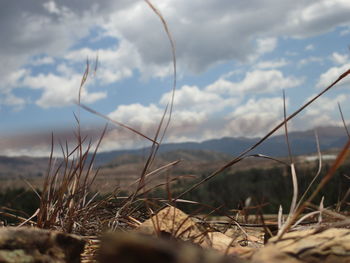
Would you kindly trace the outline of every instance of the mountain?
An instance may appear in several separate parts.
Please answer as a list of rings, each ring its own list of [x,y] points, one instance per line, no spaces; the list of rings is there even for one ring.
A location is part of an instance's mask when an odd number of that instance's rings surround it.
[[[225,137],[225,138],[209,140],[201,142],[191,142],[162,144],[159,150],[157,158],[162,165],[177,160],[183,160],[182,163],[187,170],[192,170],[191,166],[195,166],[193,170],[204,170],[208,168],[206,164],[221,162],[229,160],[257,142],[260,138],[241,138]],[[16,157],[12,157],[0,156],[0,177],[9,177],[14,178],[20,175],[28,177],[38,177],[46,173],[48,164],[48,158]],[[126,168],[138,164],[140,168],[133,167],[134,171],[133,174],[137,174],[142,167],[150,149],[144,147],[143,149],[102,152],[96,155],[94,167],[122,167]],[[289,132],[289,138],[291,149],[293,155],[305,155],[317,152],[316,142],[313,130],[308,131]],[[338,127],[323,127],[317,128],[321,150],[324,151],[340,148],[345,144],[348,138],[344,128]],[[284,157],[288,155],[288,150],[286,144],[286,139],[284,135],[278,135],[270,138],[257,147],[252,153],[259,153],[275,157]],[[109,173],[115,173],[111,169]]]
[[[235,156],[258,142],[260,138],[227,138],[215,139],[201,142],[171,143],[161,145],[157,157],[148,171],[157,171],[147,178],[147,186],[152,187],[161,183],[168,182],[169,178],[192,178],[205,176],[223,166]],[[116,189],[126,190],[136,186],[135,181],[139,179],[148,156],[149,148],[117,151],[97,153],[94,166],[101,168],[92,187],[103,193],[110,192]],[[26,182],[20,178],[24,177],[35,187],[40,187],[43,183],[43,175],[46,174],[49,158],[10,157],[0,156],[0,190],[9,187],[28,187]],[[334,153],[344,146],[348,138],[345,129],[334,127],[317,128],[321,151]],[[314,131],[289,132],[289,139],[293,156],[311,154],[317,152]],[[286,139],[284,135],[280,135],[269,138],[252,152],[277,157],[282,161],[287,161],[288,151],[286,144]],[[269,168],[277,164],[273,161],[260,158],[247,158],[231,167],[228,171],[235,171],[255,168],[260,169]],[[179,160],[180,162],[173,166],[168,164]],[[60,159],[57,159],[56,165],[60,163]],[[304,161],[305,156],[300,159]]]
[[[173,151],[169,151],[158,154],[156,160],[157,163],[163,165],[179,160],[183,163],[188,164],[189,167],[195,163],[198,164],[213,163],[218,162],[229,161],[231,158],[231,156],[227,154],[206,150],[175,150]],[[140,164],[143,166],[146,160],[146,156],[144,156],[137,154],[132,154],[128,153],[117,156],[111,161],[103,165],[102,167],[117,167],[129,165]]]
[[[14,157],[0,156],[0,177],[11,177],[13,178],[21,176],[32,177],[39,177],[43,175],[47,170],[48,166],[49,158],[43,158],[21,157]]]
[[[231,137],[225,137],[220,139],[214,139],[201,142],[194,142],[174,143],[162,144],[159,150],[159,154],[183,150],[201,150],[227,154],[231,156],[235,156],[238,155],[249,147],[258,142],[260,138],[247,138],[241,137],[237,138]],[[292,155],[303,155],[317,152],[315,134],[314,130],[290,132],[288,137],[291,147]],[[329,127],[320,127],[316,129],[318,134],[321,151],[324,151],[337,148],[341,148],[346,142],[348,138],[345,129],[342,127]],[[279,135],[270,137],[253,151],[251,153],[255,154],[258,153],[276,157],[283,157],[288,155],[288,149],[285,135]],[[104,152],[98,153],[95,160],[97,166],[99,166],[110,162],[116,157],[127,154],[145,156],[149,152],[149,148],[143,148],[141,149]]]

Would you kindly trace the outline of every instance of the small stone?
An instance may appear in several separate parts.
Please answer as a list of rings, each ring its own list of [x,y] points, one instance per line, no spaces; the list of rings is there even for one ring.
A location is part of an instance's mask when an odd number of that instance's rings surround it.
[[[137,231],[141,233],[153,235],[168,235],[174,238],[180,239],[186,241],[191,241],[195,243],[200,243],[203,238],[202,232],[198,228],[192,218],[180,210],[174,207],[170,206],[163,209],[140,225]]]
[[[80,263],[80,255],[83,251],[85,243],[83,239],[77,236],[63,233],[57,231],[45,230],[37,228],[22,227],[20,228],[12,227],[0,228],[0,263],[29,263],[33,262],[38,263],[48,263],[52,262],[59,263]]]
[[[194,244],[180,240],[163,238],[132,232],[116,232],[106,234],[101,241],[101,246],[98,255],[98,262],[103,263],[116,263],[120,262],[135,263],[213,263],[242,263],[243,261],[235,257],[230,256],[226,256],[210,249],[206,249]]]
[[[268,262],[273,263],[283,262],[290,263],[314,263],[318,262],[331,263],[335,262],[340,263],[350,262],[350,229],[330,228],[329,229],[319,232],[315,229],[300,230],[284,234],[282,238],[279,240],[275,237],[270,239],[266,246],[258,251],[252,258],[254,263]]]

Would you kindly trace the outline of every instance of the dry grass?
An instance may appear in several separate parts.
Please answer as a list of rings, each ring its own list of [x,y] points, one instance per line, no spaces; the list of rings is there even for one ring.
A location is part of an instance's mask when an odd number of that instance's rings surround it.
[[[52,137],[51,153],[48,168],[40,196],[40,208],[24,223],[30,223],[42,228],[58,229],[70,233],[78,233],[82,234],[101,231],[103,227],[116,228],[132,225],[133,215],[141,203],[139,197],[155,188],[146,189],[146,183],[147,179],[176,165],[178,161],[173,162],[153,170],[152,165],[160,145],[163,140],[171,120],[176,83],[176,61],[175,46],[167,24],[160,12],[149,1],[144,0],[160,19],[170,42],[173,59],[174,79],[171,98],[166,107],[153,138],[127,125],[112,119],[86,106],[81,103],[81,94],[90,74],[90,63],[87,58],[85,71],[82,77],[78,95],[79,112],[75,117],[77,122],[76,145],[71,151],[67,144],[60,143],[63,157],[63,161],[57,165],[53,157],[54,147],[54,137]],[[90,158],[89,158],[93,143],[81,135],[80,120],[80,108],[84,109],[105,119],[112,123],[128,130],[152,142],[151,150],[138,180],[133,183],[136,187],[132,194],[124,198],[118,198],[118,189],[100,201],[95,200],[99,192],[91,192],[91,187],[97,176],[99,170],[93,170],[93,162],[100,144],[106,132],[107,124],[103,131]],[[98,62],[98,56],[96,56],[94,75],[96,74]],[[35,217],[37,222],[32,221]]]
[[[58,228],[68,233],[75,232],[83,226],[90,215],[95,205],[93,201],[97,194],[90,192],[91,187],[97,175],[98,171],[93,171],[93,162],[100,144],[106,131],[107,125],[101,135],[90,161],[88,161],[90,150],[92,146],[92,141],[88,143],[85,150],[83,146],[86,139],[81,137],[79,121],[78,119],[77,145],[74,149],[69,151],[67,142],[64,148],[61,144],[63,159],[62,163],[55,165],[53,157],[53,150],[54,140],[52,137],[52,147],[48,171],[45,177],[44,183],[40,200],[40,205],[37,216],[37,226],[44,228]]]

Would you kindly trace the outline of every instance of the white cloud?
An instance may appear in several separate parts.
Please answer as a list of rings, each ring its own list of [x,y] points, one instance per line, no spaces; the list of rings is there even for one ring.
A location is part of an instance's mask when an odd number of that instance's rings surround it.
[[[345,65],[338,67],[333,67],[327,70],[325,73],[321,74],[317,84],[316,83],[316,88],[325,88],[336,80],[337,80],[339,76],[350,68],[350,64],[345,64]],[[349,77],[348,77],[344,79],[337,85],[345,85],[350,83]]]
[[[280,97],[274,97],[272,98],[250,99],[244,104],[238,107],[229,115],[227,119],[228,121],[226,127],[224,128],[227,136],[244,136],[248,137],[261,136],[266,134],[271,128],[282,120],[283,116],[283,99]],[[287,106],[288,104],[288,100],[286,100]]]
[[[315,49],[314,45],[312,44],[310,44],[306,46],[305,49],[307,51],[311,51]]]
[[[312,56],[302,59],[298,62],[298,66],[301,67],[302,67],[311,63],[317,63],[322,64],[324,60],[322,57],[319,57]]]
[[[342,125],[341,119],[338,110],[338,102],[340,103],[345,102],[349,100],[349,96],[345,94],[340,94],[333,98],[327,97],[321,97],[308,107],[305,111],[301,116],[299,122],[299,128],[304,128],[306,122],[307,128],[312,127],[323,126],[328,125],[326,126],[337,125]],[[306,100],[307,102],[311,97]]]
[[[256,41],[256,52],[251,52],[250,56],[249,54],[248,56],[248,60],[251,62],[253,62],[266,53],[272,52],[277,46],[277,38],[271,37],[266,37],[262,38],[258,38]]]
[[[17,86],[19,82],[29,74],[29,71],[25,69],[19,69],[19,70],[11,72],[5,79],[4,81],[3,79],[5,85],[4,86],[8,88],[13,88]],[[7,89],[8,92],[11,89]]]
[[[25,105],[26,103],[25,99],[19,97],[14,95],[15,94],[9,93],[4,93],[1,99],[0,100],[0,106],[2,105],[11,106],[14,111],[18,111],[22,109]]]
[[[241,1],[191,1],[178,0],[159,3],[155,3],[163,14],[176,41],[178,58],[181,68],[195,72],[203,71],[212,65],[233,59],[245,60],[253,55],[271,51],[276,47],[276,40],[279,36],[304,37],[318,34],[331,30],[337,26],[350,20],[347,14],[350,9],[349,5],[343,1],[335,1],[335,4],[329,4],[329,0],[317,1],[303,1],[296,4],[291,2],[265,1],[255,1],[251,2]],[[104,27],[108,35],[122,37],[135,45],[143,61],[148,61],[149,63],[164,64],[170,60],[169,48],[164,32],[153,28],[159,28],[160,23],[148,9],[143,4],[137,4],[115,13]],[[328,11],[318,13],[314,10],[319,10],[326,7]],[[220,42],[220,49],[216,46]]]
[[[269,37],[267,38],[263,38],[257,39],[257,50],[258,54],[264,54],[272,51],[276,48],[277,44],[277,39],[275,38]]]
[[[138,103],[134,104],[118,106],[116,110],[107,115],[117,121],[128,124],[132,125],[136,125],[141,127],[143,125],[149,126],[150,125],[155,125],[159,123],[164,112],[154,104],[150,104],[149,106],[145,106]]]
[[[190,140],[189,141],[213,138],[219,136],[223,133],[217,130],[217,126],[222,126],[225,121],[218,119],[218,113],[232,108],[236,106],[240,99],[229,96],[221,96],[213,92],[199,89],[197,86],[187,86],[185,85],[176,91],[175,95],[172,119],[166,139],[169,141]],[[143,133],[149,136],[153,136],[163,115],[165,107],[171,97],[171,91],[162,95],[158,105],[154,104],[150,104],[146,106],[138,103],[134,104],[118,106],[116,110],[107,115],[111,118],[131,126]],[[127,140],[131,140],[130,136]]]
[[[232,112],[231,117],[235,118],[245,116],[252,115],[256,115],[256,114],[268,112],[268,113],[275,112],[279,110],[280,110],[279,115],[280,115],[283,104],[283,101],[281,97],[274,97],[272,98],[250,99],[243,105],[242,105],[235,109],[233,113]]]
[[[285,59],[283,58],[278,60],[264,61],[258,62],[255,66],[256,68],[261,69],[274,69],[283,67],[289,64],[289,62]]]
[[[54,64],[54,58],[48,56],[44,56],[44,57],[34,59],[30,61],[30,65],[36,66],[45,65]]]
[[[2,33],[2,41],[0,51],[0,56],[2,60],[0,67],[0,77],[3,81],[0,85],[0,93],[8,92],[9,87],[3,84],[9,81],[8,76],[17,71],[27,64],[37,65],[51,62],[46,58],[40,62],[40,59],[32,61],[32,57],[45,54],[49,54],[50,57],[62,56],[63,53],[79,39],[88,33],[90,26],[94,25],[97,21],[92,19],[93,15],[93,10],[88,10],[79,14],[71,9],[55,2],[31,1],[25,1],[20,4],[11,1],[9,2],[0,4],[0,30]],[[19,87],[20,82],[13,86],[13,88]]]
[[[83,48],[69,52],[65,56],[66,60],[77,62],[82,62],[88,58],[93,63],[98,55],[98,66],[96,74],[97,79],[101,81],[105,84],[116,82],[122,79],[131,77],[133,74],[132,70],[138,67],[139,61],[138,55],[134,51],[134,49],[130,43],[123,41],[118,45],[112,48],[95,50],[88,48]],[[92,65],[93,67],[96,65]]]
[[[49,1],[43,4],[43,6],[49,13],[56,14],[60,14],[61,11],[60,11],[55,2],[51,0],[52,1]]]
[[[146,63],[141,57],[136,47],[131,43],[122,39],[118,45],[105,49],[94,50],[89,48],[83,48],[69,52],[65,57],[68,61],[81,62],[88,58],[92,61],[98,56],[99,65],[96,77],[104,84],[116,82],[122,79],[128,78],[133,76],[133,70],[136,69],[140,71],[144,79],[151,77],[156,77],[163,78],[173,74],[173,69],[171,61],[166,63],[167,64]]]
[[[349,22],[348,13],[350,9],[349,2],[342,0],[301,1],[296,3],[271,0],[247,2],[242,0],[232,2],[223,0],[219,1],[210,0],[198,1],[173,0],[164,2],[154,3],[164,15],[176,40],[179,62],[194,71],[199,71],[219,62],[234,59],[245,59],[256,51],[262,53],[275,49],[277,37],[282,36],[300,37],[314,35],[329,31],[338,26]],[[145,64],[167,65],[171,59],[168,42],[159,20],[143,1],[115,1],[109,0],[97,3],[90,0],[84,2],[74,1],[49,1],[45,2],[29,0],[19,8],[15,3],[10,3],[1,15],[2,28],[5,35],[2,45],[2,51],[22,59],[15,65],[19,66],[30,56],[37,53],[50,53],[56,55],[62,54],[79,39],[87,35],[92,27],[101,27],[105,30],[104,35],[112,36],[135,45],[135,49]],[[21,52],[16,53],[20,46],[24,46]],[[220,48],[216,47],[220,42]]]
[[[345,54],[341,54],[336,52],[333,52],[330,58],[334,64],[337,64],[342,65],[348,62],[349,62],[349,55]]]
[[[12,107],[12,109],[16,111],[20,110],[24,107],[27,102],[26,99],[13,94],[12,90],[16,88],[18,85],[25,77],[28,73],[28,70],[24,69],[19,69],[19,70],[11,72],[7,77],[3,79],[1,85],[0,83],[0,88],[2,85],[2,89],[0,89],[0,110],[2,105],[4,105]]]
[[[306,5],[306,3],[300,3],[300,9],[293,9],[289,12],[288,16],[288,20],[287,24],[281,26],[285,26],[285,30],[295,37],[305,37],[314,35],[326,32],[332,29],[337,25],[346,25],[349,21],[346,16],[350,9],[350,3],[345,0],[336,0],[332,1],[328,0],[324,0],[322,1],[308,1]]]
[[[175,110],[191,110],[199,112],[217,112],[228,106],[233,107],[239,102],[239,98],[230,98],[232,97],[224,98],[219,95],[219,94],[205,90],[201,90],[196,86],[188,86],[186,85],[175,91],[174,104]],[[160,100],[160,104],[165,105],[169,102],[172,93],[170,92],[163,95]]]
[[[78,93],[81,81],[82,76],[78,74],[70,75],[66,76],[56,75],[50,73],[46,75],[42,74],[35,76],[27,76],[23,81],[23,85],[35,89],[44,90],[41,96],[36,102],[37,105],[44,108],[55,107],[60,107],[69,105],[76,101],[78,97]],[[104,92],[88,92],[86,85],[82,90],[81,96],[82,102],[88,103],[92,103],[98,100],[105,98],[107,94]]]
[[[283,103],[281,98],[273,98],[251,99],[246,103],[242,105],[238,105],[243,96],[232,93],[223,95],[215,89],[211,91],[208,87],[202,90],[195,86],[187,86],[185,85],[176,91],[175,96],[172,120],[167,137],[167,141],[198,141],[226,136],[254,136],[259,135],[267,129],[273,123],[280,119]],[[133,127],[148,136],[153,136],[162,117],[165,105],[169,100],[171,93],[164,93],[159,102],[159,105],[151,104],[147,106],[139,104],[121,105],[114,111],[107,115],[111,118]],[[280,84],[286,88],[286,83],[281,80]],[[223,115],[223,110],[228,118],[218,117]],[[227,115],[227,110],[233,109],[232,113]],[[132,136],[124,139],[128,141],[135,137]],[[121,147],[130,146],[130,141]],[[273,73],[272,77],[277,77]]]
[[[256,70],[247,73],[243,80],[239,82],[233,82],[222,78],[207,87],[207,90],[213,92],[226,93],[239,96],[239,94],[254,93],[270,93],[278,91],[283,89],[295,87],[301,84],[303,81],[294,77],[285,77],[281,71],[275,70]]]
[[[136,103],[137,104],[123,105],[118,106],[116,110],[107,115],[115,120],[130,126],[134,128],[142,133],[152,137],[154,136],[162,117],[164,113],[164,109],[154,104],[146,106]],[[177,135],[180,133],[185,134],[194,130],[197,131],[199,125],[206,121],[208,117],[206,113],[187,110],[175,110],[172,116],[172,120],[171,127],[168,133]]]
[[[125,68],[113,70],[105,68],[103,70],[99,70],[97,73],[97,77],[103,84],[107,84],[116,82],[125,78],[128,78],[132,76],[132,70],[128,68]]]

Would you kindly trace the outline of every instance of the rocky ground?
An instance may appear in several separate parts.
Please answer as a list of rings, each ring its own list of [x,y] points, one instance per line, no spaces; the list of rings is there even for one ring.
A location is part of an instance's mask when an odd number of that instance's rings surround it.
[[[120,230],[104,234],[100,237],[84,237],[31,227],[3,227],[0,231],[0,262],[29,262],[70,262],[74,263],[83,262],[103,262],[110,263],[117,262],[136,263],[140,262],[145,263],[167,262],[180,263],[195,263],[199,262],[216,263],[226,262],[231,263],[241,263],[245,262],[258,263],[273,263],[282,262],[291,263],[338,262],[342,263],[350,262],[350,232],[348,219],[341,224],[330,226],[323,225],[305,226],[285,234],[280,238],[272,237],[264,245],[264,232],[250,229],[246,227],[232,226],[224,228],[206,225],[173,207],[167,207],[154,215],[143,223],[136,223],[140,225],[133,230],[124,231]]]

